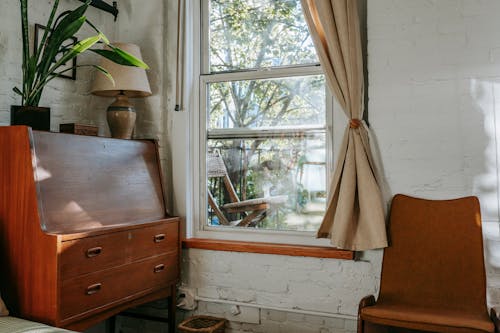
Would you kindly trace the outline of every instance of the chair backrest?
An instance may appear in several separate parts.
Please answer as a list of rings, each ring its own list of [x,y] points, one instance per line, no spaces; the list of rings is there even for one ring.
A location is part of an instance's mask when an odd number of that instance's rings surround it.
[[[238,202],[240,201],[236,192],[229,177],[223,158],[218,150],[214,150],[214,151],[207,154],[207,178],[222,178],[226,189],[227,190],[231,200],[231,202]]]
[[[221,155],[218,149],[208,153],[207,156],[207,178],[220,178],[223,182],[224,186],[228,193],[230,198],[231,202],[238,202],[240,201],[234,188],[229,177],[225,164]],[[230,223],[226,216],[219,206],[219,204],[223,204],[217,202],[210,190],[210,188],[207,188],[207,192],[208,202],[210,206],[218,218],[220,224],[225,225],[229,225]]]
[[[391,209],[390,226],[391,246],[384,251],[379,302],[395,299],[409,305],[432,307],[443,307],[477,311],[486,311],[486,281],[484,264],[480,209],[477,197],[469,197],[452,200],[424,200],[397,194],[393,200]]]

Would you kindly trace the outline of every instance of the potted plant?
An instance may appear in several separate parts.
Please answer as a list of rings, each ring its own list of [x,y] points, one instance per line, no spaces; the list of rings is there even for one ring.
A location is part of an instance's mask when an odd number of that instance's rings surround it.
[[[90,0],[73,10],[63,12],[56,18],[59,0],[55,0],[40,43],[30,48],[28,26],[28,0],[20,0],[21,10],[22,38],[22,88],[14,87],[13,91],[21,96],[22,102],[20,106],[11,106],[11,125],[24,124],[40,130],[50,130],[50,109],[39,107],[40,98],[46,85],[54,78],[73,68],[62,69],[63,65],[73,60],[77,55],[87,51],[91,51],[112,61],[124,65],[134,66],[149,69],[145,63],[126,52],[111,45],[105,35],[96,28],[84,15],[91,2]],[[65,42],[76,34],[85,23],[92,27],[96,31],[96,35],[84,39],[73,45],[68,46]],[[102,72],[111,80],[113,79],[106,69],[96,65],[85,65],[91,66]],[[99,42],[107,45],[107,49],[90,49]]]

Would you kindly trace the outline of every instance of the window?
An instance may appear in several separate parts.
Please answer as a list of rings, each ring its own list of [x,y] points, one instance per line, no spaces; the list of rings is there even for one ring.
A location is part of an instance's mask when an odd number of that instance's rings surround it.
[[[327,91],[324,78],[300,6],[300,0],[202,0],[201,17],[201,54],[199,120],[200,157],[207,160],[200,160],[199,186],[200,200],[200,229],[205,231],[258,232],[276,232],[310,236],[320,225],[326,206],[328,175],[332,159],[332,98]],[[221,157],[222,173],[227,173],[226,181],[207,173],[213,166],[212,156]],[[236,200],[248,202],[246,211],[233,209],[231,203]],[[253,212],[255,216],[249,222],[246,218]]]

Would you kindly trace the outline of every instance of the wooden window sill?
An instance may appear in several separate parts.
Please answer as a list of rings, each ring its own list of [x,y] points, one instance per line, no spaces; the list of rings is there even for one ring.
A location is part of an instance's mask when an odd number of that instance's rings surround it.
[[[267,254],[324,258],[351,260],[354,260],[355,256],[355,252],[346,250],[342,250],[331,247],[312,246],[300,245],[293,245],[273,243],[234,241],[212,239],[194,238],[184,239],[182,243],[184,248],[189,249],[189,248],[222,251],[241,252]]]

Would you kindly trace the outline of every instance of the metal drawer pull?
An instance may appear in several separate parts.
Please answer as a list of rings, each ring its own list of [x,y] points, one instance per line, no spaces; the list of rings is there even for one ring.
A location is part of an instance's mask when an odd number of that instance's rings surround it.
[[[101,254],[102,252],[102,247],[93,247],[95,248],[91,248],[86,251],[86,256],[89,258],[97,256]]]
[[[87,295],[91,295],[95,294],[101,290],[102,284],[100,283],[96,283],[98,284],[94,284],[87,287],[86,292]]]
[[[164,264],[160,264],[154,267],[154,273],[158,273],[164,270],[165,269],[165,265]]]
[[[165,234],[158,234],[154,236],[154,242],[157,243],[161,242],[161,241],[165,240],[166,236]]]

